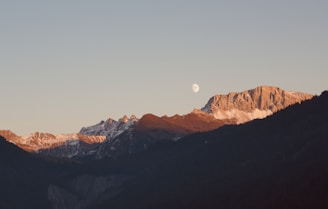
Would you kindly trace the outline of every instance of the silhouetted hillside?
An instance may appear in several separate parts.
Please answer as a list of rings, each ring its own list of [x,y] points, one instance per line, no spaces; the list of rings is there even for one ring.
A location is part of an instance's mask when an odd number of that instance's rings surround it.
[[[148,175],[130,187],[117,198],[109,200],[99,208],[236,208],[328,208],[328,168],[327,164],[328,156],[328,93],[324,92],[321,96],[301,104],[295,105],[264,120],[257,120],[240,126],[227,126],[211,132],[197,134],[184,138],[173,145],[137,156],[131,161],[144,162],[152,159],[153,163],[148,171]]]
[[[58,182],[65,178],[65,174],[71,172],[75,166],[72,163],[63,161],[59,159],[45,159],[35,155],[26,152],[17,147],[13,144],[8,142],[0,135],[0,186],[0,208],[5,209],[12,208],[10,209],[32,208],[37,209],[41,208],[46,209],[52,207],[48,199],[48,187],[50,182]],[[65,173],[61,171],[66,170]]]

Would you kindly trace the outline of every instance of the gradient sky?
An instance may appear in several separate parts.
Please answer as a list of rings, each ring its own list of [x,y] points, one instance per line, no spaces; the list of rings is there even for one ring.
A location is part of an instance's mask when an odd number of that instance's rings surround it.
[[[254,1],[237,0],[233,1],[207,0],[163,0],[159,1],[131,0],[88,0],[58,0],[54,1],[48,0],[2,0],[0,4],[0,56],[1,88],[0,129],[9,129],[22,136],[35,131],[50,132],[55,134],[77,132],[83,127],[95,124],[110,117],[116,119],[126,115],[134,114],[139,117],[148,112],[160,115],[184,114],[205,105],[212,95],[250,89],[260,85],[273,85],[289,90],[318,94],[327,89],[328,71],[328,1],[306,0],[262,0]],[[200,92],[196,94],[191,92],[191,86],[194,82],[200,84]]]

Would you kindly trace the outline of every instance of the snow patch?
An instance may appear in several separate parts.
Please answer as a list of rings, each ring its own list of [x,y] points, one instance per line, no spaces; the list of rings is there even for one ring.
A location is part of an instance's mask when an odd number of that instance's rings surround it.
[[[134,126],[138,121],[137,117],[133,115],[129,118],[127,116],[123,116],[122,118],[117,121],[116,121],[112,119],[111,118],[105,121],[101,121],[101,122],[95,125],[87,127],[83,127],[80,132],[81,134],[90,136],[94,135],[101,136],[106,136],[109,140],[113,139],[127,130]]]
[[[217,119],[223,120],[226,119],[237,119],[237,123],[239,124],[247,122],[251,120],[257,119],[261,119],[273,114],[273,112],[269,110],[265,110],[255,109],[254,111],[250,112],[241,111],[237,109],[233,109],[229,110],[225,110],[227,111],[221,110],[219,110],[212,114]]]

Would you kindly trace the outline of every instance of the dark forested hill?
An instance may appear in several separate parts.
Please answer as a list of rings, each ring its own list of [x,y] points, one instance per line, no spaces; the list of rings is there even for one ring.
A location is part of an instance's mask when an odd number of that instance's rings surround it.
[[[141,161],[153,160],[153,167],[148,177],[141,180],[116,198],[102,204],[101,208],[157,208],[268,208],[328,208],[328,110],[328,93],[324,92],[320,97],[316,97],[312,100],[295,105],[266,119],[258,120],[240,126],[227,126],[211,132],[195,134],[181,140],[167,149],[160,149],[147,153],[134,160]]]

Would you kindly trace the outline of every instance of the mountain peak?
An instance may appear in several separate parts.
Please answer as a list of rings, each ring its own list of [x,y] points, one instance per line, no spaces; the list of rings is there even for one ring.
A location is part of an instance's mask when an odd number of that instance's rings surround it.
[[[125,114],[120,120],[121,122],[126,123],[127,123],[129,119]]]
[[[128,116],[124,115],[124,116],[116,121],[110,118],[106,121],[102,121],[101,123],[87,127],[83,127],[80,131],[79,133],[85,135],[90,136],[94,135],[101,136],[105,136],[110,140],[114,138],[122,133],[126,130],[132,127],[137,123],[139,119],[134,115],[131,115],[130,118]]]
[[[211,98],[208,102],[202,109],[202,111],[212,114],[215,118],[220,119],[237,119],[238,123],[243,123],[255,119],[259,118],[263,118],[289,106],[296,103],[299,103],[305,100],[311,99],[314,95],[298,92],[286,91],[280,88],[271,86],[258,86],[256,88],[240,92],[232,92],[225,95],[216,95]]]
[[[126,123],[130,122],[134,122],[138,121],[138,119],[135,115],[131,115],[129,118],[127,115],[124,115],[123,117],[119,119],[119,121],[125,124]]]
[[[59,146],[71,141],[82,141],[89,144],[94,143],[100,143],[106,140],[106,136],[88,136],[81,134],[76,133],[70,134],[63,134],[55,135],[48,133],[36,132],[29,134],[25,136],[19,136],[8,130],[0,130],[0,135],[4,137],[8,141],[16,145],[22,149],[30,152],[37,151],[43,149],[47,149]]]

